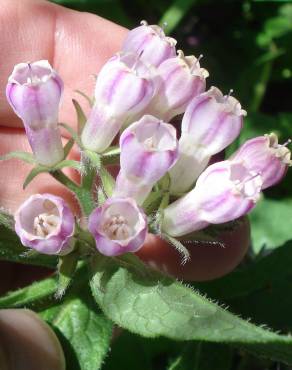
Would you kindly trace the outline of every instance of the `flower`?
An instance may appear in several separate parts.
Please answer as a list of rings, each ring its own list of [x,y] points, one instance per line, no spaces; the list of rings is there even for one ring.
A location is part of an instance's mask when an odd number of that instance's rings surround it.
[[[89,230],[94,237],[96,242],[96,248],[103,254],[107,256],[114,256],[130,252],[134,252],[141,248],[145,240],[147,232],[147,221],[146,216],[141,208],[139,208],[134,200],[130,198],[109,198],[102,206],[95,209],[90,216],[88,226]]]
[[[243,117],[246,113],[241,107],[240,103],[233,97],[229,95],[224,96],[219,89],[213,86],[210,90],[194,98],[187,108],[182,121],[182,130],[181,137],[179,141],[179,158],[176,164],[170,172],[171,182],[171,193],[179,193],[189,190],[202,171],[206,168],[212,156],[218,153],[232,143],[239,134],[243,124]]]
[[[11,75],[10,75],[6,89],[6,95],[9,103],[15,112],[23,121],[27,136],[35,157],[39,164],[47,166],[51,166],[61,161],[64,156],[60,133],[58,127],[58,116],[59,106],[63,90],[63,82],[56,72],[51,66],[48,61],[43,60],[32,63],[20,63],[15,66]]]
[[[181,236],[201,229],[211,224],[218,224],[227,222],[238,218],[249,212],[255,205],[259,198],[263,183],[262,177],[257,173],[251,171],[241,162],[226,160],[228,161],[218,162],[208,167],[200,176],[197,181],[195,188],[184,196],[165,208],[162,225],[162,230],[172,236]]]
[[[139,113],[143,111],[150,102],[156,92],[158,80],[153,70],[149,68],[140,60],[138,56],[132,53],[119,53],[110,59],[104,66],[100,72],[96,83],[95,94],[95,104],[92,110],[82,133],[82,142],[85,148],[97,152],[102,152],[108,147],[123,125],[133,122]]]
[[[36,194],[27,199],[20,207],[15,214],[15,230],[21,241],[24,246],[34,249],[41,253],[48,254],[58,254],[62,255],[70,252],[72,248],[71,242],[74,231],[75,224],[74,217],[70,209],[63,199],[57,196],[50,194]]]
[[[158,92],[147,110],[153,115],[163,119],[168,122],[174,117],[184,112],[189,102],[199,94],[205,91],[206,83],[206,79],[209,75],[208,71],[200,67],[199,59],[193,56],[184,56],[183,52],[179,49],[178,56],[165,60],[158,68],[158,74],[162,81]]]
[[[120,140],[121,155],[120,156],[120,165],[121,169],[118,177],[114,194],[118,196],[130,196],[134,198],[141,204],[147,196],[151,190],[153,185],[172,167],[177,159],[178,153],[178,142],[176,138],[176,131],[173,126],[149,115],[145,115],[138,121],[129,126],[122,134]]]
[[[175,56],[176,52],[175,46],[177,42],[175,39],[166,36],[162,28],[156,25],[148,25],[146,21],[142,21],[140,26],[135,28],[129,32],[123,44],[122,51],[133,52],[141,56],[141,60],[146,63],[157,67],[165,60],[173,56]]]
[[[278,183],[285,176],[288,166],[292,165],[290,150],[285,146],[286,144],[282,145],[278,144],[278,136],[272,133],[272,134],[254,138],[245,142],[231,158],[236,161],[241,161],[249,170],[260,174],[263,180],[263,190]],[[290,139],[287,143],[287,145],[290,141]]]

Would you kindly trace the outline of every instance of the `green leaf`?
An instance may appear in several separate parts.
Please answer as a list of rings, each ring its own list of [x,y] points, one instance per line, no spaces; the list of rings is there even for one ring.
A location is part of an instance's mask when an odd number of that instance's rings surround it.
[[[74,99],[72,99],[73,104],[76,111],[77,116],[78,128],[78,133],[80,136],[82,132],[84,127],[87,120],[85,113],[84,114],[83,110],[78,102]]]
[[[175,0],[166,11],[163,16],[159,22],[160,25],[166,24],[166,28],[165,28],[167,33],[171,33],[177,26],[190,9],[196,2],[196,0]]]
[[[33,154],[25,152],[15,151],[16,152],[11,152],[5,155],[1,156],[0,155],[0,160],[6,160],[14,158],[19,159],[23,161],[31,164],[35,164],[37,163],[33,155]]]
[[[228,300],[241,297],[246,300],[249,294],[258,292],[260,289],[269,287],[273,282],[281,280],[283,281],[288,280],[291,274],[292,258],[292,241],[290,241],[283,246],[276,249],[270,254],[255,261],[250,265],[244,268],[242,268],[212,282],[199,283],[195,283],[194,286],[202,291],[202,290],[212,297],[225,301]]]
[[[288,240],[292,239],[292,231],[290,223],[286,220],[292,220],[292,199],[274,200],[266,198],[260,201],[250,215],[251,224],[252,226],[251,230],[252,236],[252,246],[255,253],[257,253],[264,247],[267,249],[272,249],[280,246]]]
[[[206,343],[198,342],[196,343],[188,343],[184,348],[182,352],[175,358],[171,362],[167,369],[168,370],[230,370],[232,365],[232,352],[230,347],[223,344],[217,343],[216,344],[210,343]]]
[[[275,334],[241,319],[187,287],[172,279],[164,276],[147,268],[142,269],[140,261],[139,269],[140,273],[137,272],[138,268],[126,268],[113,262],[107,258],[101,259],[101,257],[92,259],[92,277],[90,285],[95,299],[106,315],[118,325],[143,336],[150,337],[164,336],[178,340],[196,340],[231,344],[273,359],[292,364],[292,337]]]
[[[61,342],[65,355],[67,368],[71,370],[96,370],[100,369],[109,348],[112,332],[112,324],[95,306],[90,298],[72,298],[64,302],[62,305],[58,305],[40,313],[43,319],[48,320],[58,336]]]
[[[0,224],[9,229],[14,230],[14,220],[13,216],[9,214],[9,213],[4,210],[1,210],[1,207],[0,210]]]
[[[23,307],[35,309],[39,309],[41,306],[51,304],[54,302],[54,295],[56,291],[57,287],[57,282],[55,277],[51,277],[41,281],[34,283],[29,286],[9,293],[1,297],[0,298],[0,308],[16,308]]]
[[[23,247],[18,237],[13,230],[9,229],[2,225],[0,225],[0,260],[8,261],[13,262],[19,262],[24,264],[28,264],[53,268],[56,266],[57,262],[56,256],[52,256],[41,254],[36,252],[32,254],[28,253],[28,248]]]

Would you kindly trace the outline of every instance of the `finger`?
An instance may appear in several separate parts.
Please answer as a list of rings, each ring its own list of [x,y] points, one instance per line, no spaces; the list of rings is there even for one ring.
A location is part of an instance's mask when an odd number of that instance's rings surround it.
[[[61,196],[68,202],[75,213],[78,213],[79,210],[77,202],[74,197],[68,189],[61,185],[48,174],[40,174],[29,184],[24,191],[22,187],[24,181],[32,166],[16,159],[12,159],[5,161],[0,161],[0,204],[2,208],[13,214],[24,200],[33,194],[46,192]],[[23,131],[19,129],[14,129],[2,128],[0,131],[0,155],[6,154],[7,152],[19,150],[22,151],[29,151],[29,145]],[[76,171],[72,170],[70,174],[76,177]]]
[[[18,309],[7,309],[5,310],[0,310],[0,336],[2,352],[0,355],[0,361],[2,355],[2,363],[0,362],[0,368],[4,370],[21,370],[25,369],[36,370],[65,370],[65,361],[63,352],[60,343],[51,328],[34,313],[30,310]]]
[[[92,14],[73,11],[51,3],[40,0],[24,0],[20,1],[2,0],[0,11],[0,63],[1,67],[0,82],[0,121],[2,125],[13,127],[22,125],[6,102],[5,91],[7,79],[16,63],[43,59],[47,59],[58,71],[65,83],[64,97],[59,121],[71,123],[74,118],[74,111],[71,100],[74,95],[74,90],[78,89],[88,94],[92,94],[94,84],[94,80],[91,75],[97,73],[104,62],[115,52],[119,49],[126,30],[119,26]]]
[[[224,248],[219,244],[191,243],[186,245],[190,253],[190,260],[183,266],[181,262],[181,257],[175,249],[167,243],[156,236],[149,234],[145,244],[141,250],[137,253],[139,257],[151,266],[183,280],[196,281],[204,281],[218,278],[230,272],[241,262],[245,255],[250,244],[250,225],[247,217],[240,220],[234,229],[225,231],[218,236],[218,240],[224,244]]]

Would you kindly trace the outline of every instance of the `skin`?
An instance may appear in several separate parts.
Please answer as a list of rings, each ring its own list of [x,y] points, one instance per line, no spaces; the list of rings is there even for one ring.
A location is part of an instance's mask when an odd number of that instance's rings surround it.
[[[73,11],[41,0],[0,0],[0,64],[1,68],[0,81],[0,155],[16,150],[26,151],[30,150],[20,121],[6,102],[5,85],[14,65],[20,62],[47,59],[60,74],[66,85],[60,115],[60,122],[66,122],[75,128],[76,121],[71,98],[77,98],[88,113],[86,102],[73,91],[77,89],[91,95],[94,87],[94,79],[92,75],[96,74],[103,64],[114,52],[118,51],[128,30],[92,14]],[[249,244],[249,226],[236,230],[240,238],[230,237],[231,243],[226,243],[226,249],[217,248],[211,251],[210,248],[192,248],[192,260],[182,269],[177,253],[167,245],[156,237],[149,235],[146,244],[139,254],[142,259],[158,266],[181,278],[192,280],[209,280],[223,275],[233,269],[243,257]],[[20,348],[24,343],[35,351],[36,356],[30,356],[29,351],[20,353],[28,368],[47,369],[51,360],[55,361],[54,370],[64,369],[59,345],[51,330],[34,315],[27,311],[19,310],[0,311],[0,336],[8,330],[10,334],[0,346],[0,368],[13,370],[23,368],[16,360],[11,362],[9,353],[14,348]],[[48,175],[42,174],[23,191],[22,184],[31,166],[17,160],[0,162],[0,206],[13,213],[28,196],[35,193],[50,192],[64,197],[69,203],[74,211],[78,211],[78,207],[71,194]],[[2,262],[0,266],[0,293],[24,285],[43,272],[28,269]],[[31,336],[26,327],[32,325],[43,340],[38,340],[38,336]],[[13,324],[19,320],[18,330],[14,330]],[[72,157],[78,157],[77,153],[73,153]],[[51,348],[50,354],[44,350]],[[27,280],[28,273],[33,275]],[[68,135],[63,131],[64,138]]]

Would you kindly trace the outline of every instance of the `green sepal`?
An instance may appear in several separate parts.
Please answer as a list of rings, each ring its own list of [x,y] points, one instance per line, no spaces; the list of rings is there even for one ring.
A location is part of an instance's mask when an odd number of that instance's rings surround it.
[[[79,134],[74,131],[75,130],[71,128],[68,124],[64,123],[59,123],[59,126],[63,127],[67,131],[69,132],[71,136],[80,148],[83,149],[83,147]]]
[[[37,162],[33,154],[27,152],[15,151],[16,152],[11,152],[6,154],[2,156],[0,156],[0,160],[8,160],[14,158],[19,159],[27,163],[34,164],[38,163]]]
[[[160,236],[160,237],[166,241],[171,245],[181,254],[182,258],[182,263],[183,265],[188,261],[190,260],[190,254],[187,248],[177,239],[167,234],[162,233]]]
[[[73,99],[72,98],[72,102],[74,106],[76,112],[77,118],[77,124],[78,130],[77,130],[79,135],[81,135],[82,132],[84,127],[87,120],[86,116],[77,100]]]
[[[72,281],[72,279],[76,270],[78,261],[78,255],[76,252],[72,252],[67,255],[63,256],[60,256],[58,266],[58,287],[55,296],[58,299],[62,298],[70,285]]]
[[[98,176],[100,177],[103,189],[107,197],[111,197],[112,194],[115,186],[115,181],[114,179],[107,169],[103,166],[102,165],[98,172]]]
[[[77,89],[76,91],[75,89],[75,92],[84,98],[88,103],[90,107],[92,107],[94,103],[94,99],[90,98],[88,95],[81,91]]]
[[[63,149],[64,149],[64,158],[68,158],[67,157],[69,154],[74,144],[74,140],[72,137],[66,144]]]

